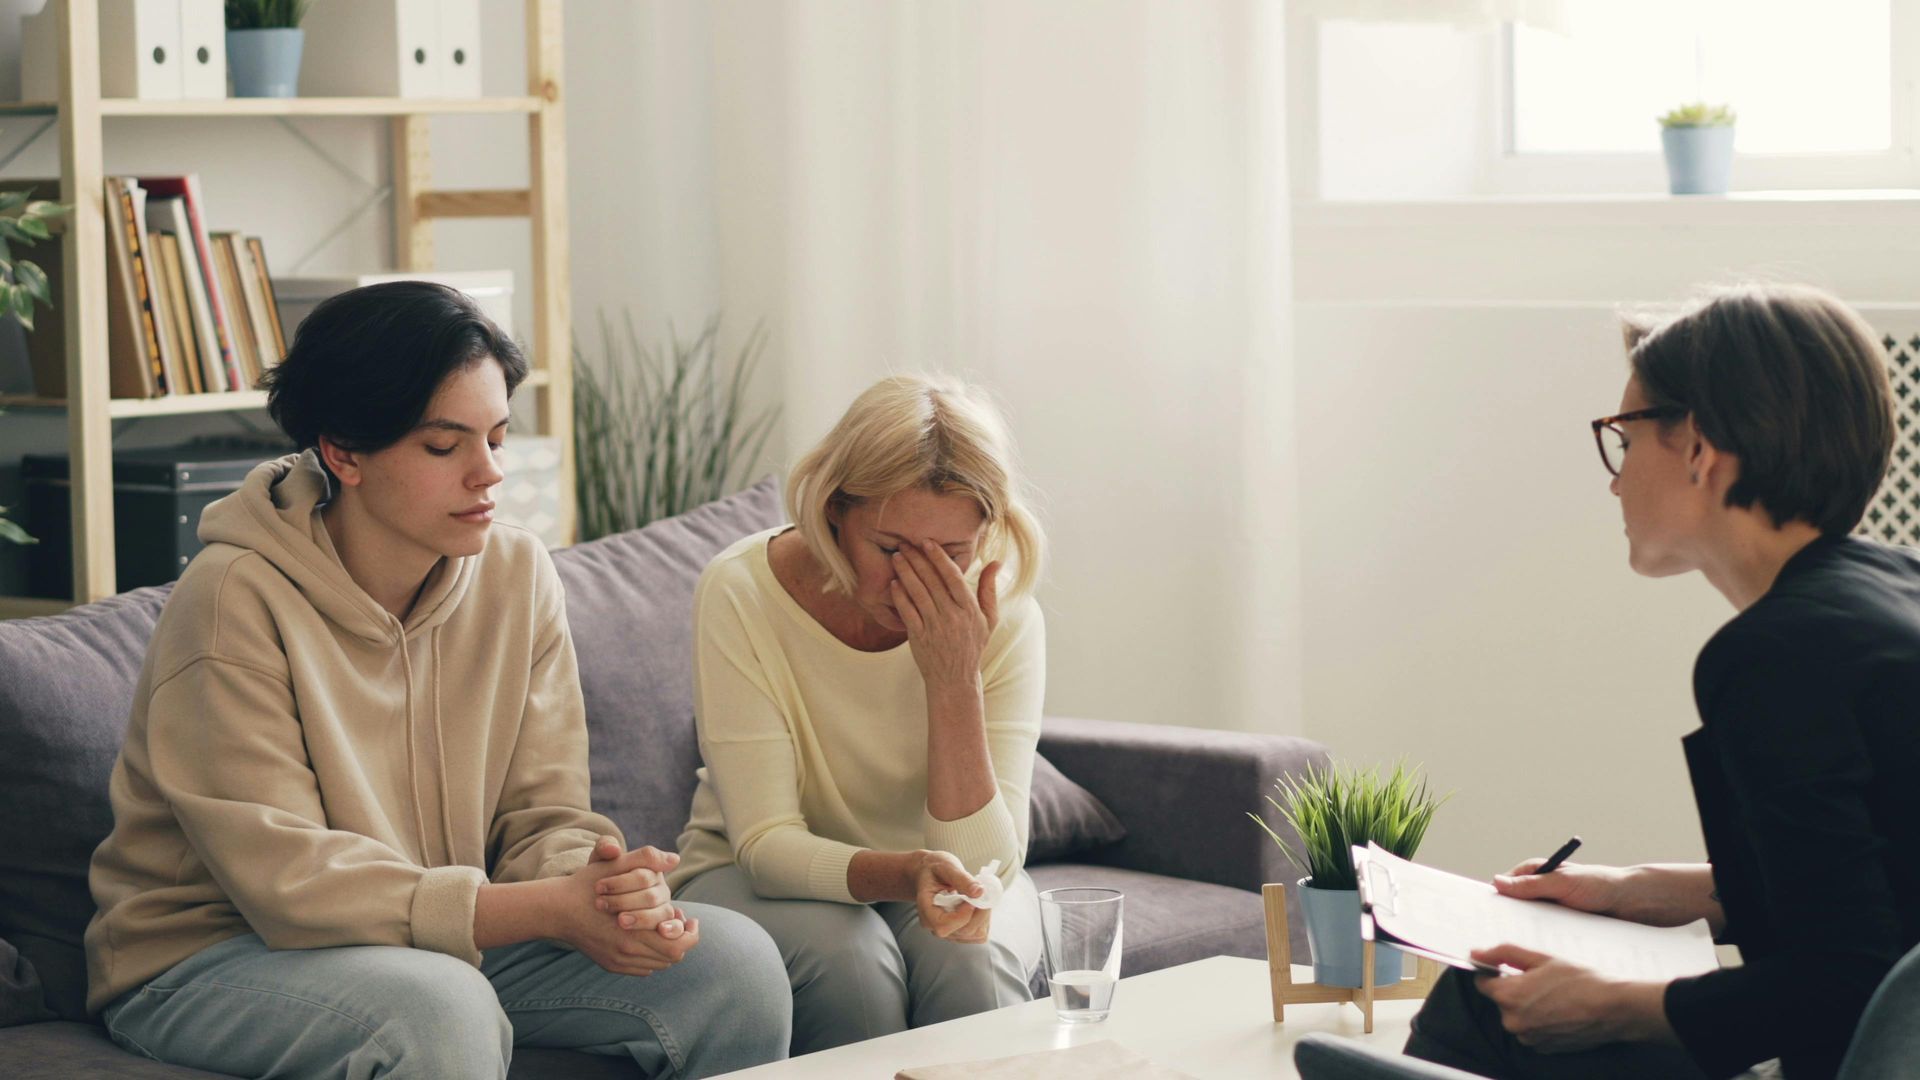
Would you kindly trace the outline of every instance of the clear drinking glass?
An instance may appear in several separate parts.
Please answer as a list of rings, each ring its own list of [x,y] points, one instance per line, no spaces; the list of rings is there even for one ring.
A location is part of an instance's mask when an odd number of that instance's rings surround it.
[[[1039,893],[1048,978],[1058,1019],[1071,1023],[1103,1021],[1107,1018],[1120,972],[1123,894],[1117,890],[1101,888],[1058,888]]]

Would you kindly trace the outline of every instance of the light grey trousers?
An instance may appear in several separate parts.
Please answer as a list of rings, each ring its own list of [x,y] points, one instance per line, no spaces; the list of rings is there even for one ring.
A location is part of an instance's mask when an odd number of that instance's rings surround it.
[[[785,962],[793,994],[792,1054],[798,1055],[1031,1000],[1028,979],[1039,963],[1042,947],[1037,891],[1023,870],[994,909],[987,943],[960,943],[939,939],[921,925],[915,905],[909,902],[854,903],[760,898],[737,864],[713,869],[682,885],[676,899],[730,909],[751,917],[771,936]]]

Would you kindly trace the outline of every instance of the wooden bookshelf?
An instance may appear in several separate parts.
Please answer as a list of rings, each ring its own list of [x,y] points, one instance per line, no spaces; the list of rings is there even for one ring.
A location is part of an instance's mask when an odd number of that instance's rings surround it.
[[[568,274],[562,26],[562,0],[526,0],[527,95],[456,100],[340,97],[151,101],[100,96],[98,12],[93,4],[61,4],[58,47],[64,61],[58,101],[0,103],[0,117],[51,117],[60,132],[61,200],[75,207],[66,222],[62,309],[50,315],[65,319],[68,398],[0,397],[0,409],[58,410],[66,415],[70,464],[73,561],[72,601],[0,596],[0,618],[44,614],[116,593],[111,460],[113,421],[260,409],[266,404],[264,391],[244,391],[123,400],[109,397],[104,152],[106,118],[363,117],[386,122],[393,153],[394,270],[423,271],[434,269],[433,225],[436,219],[460,217],[524,217],[532,229],[533,370],[527,382],[539,431],[557,438],[563,453],[559,482],[564,493],[573,490],[570,280]],[[431,186],[430,117],[444,115],[519,115],[528,118],[530,186],[524,191],[447,191]],[[562,499],[568,535],[573,531],[571,499]],[[193,171],[188,150],[176,170]]]

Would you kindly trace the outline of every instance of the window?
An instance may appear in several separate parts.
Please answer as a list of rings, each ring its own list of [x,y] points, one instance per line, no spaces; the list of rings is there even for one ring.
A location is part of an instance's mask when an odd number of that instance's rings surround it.
[[[1736,147],[1742,154],[1885,153],[1894,147],[1891,1],[1875,0],[1571,0],[1567,34],[1518,25],[1511,32],[1510,150],[1516,154],[1658,152],[1657,116],[1676,105],[1696,101],[1731,104],[1737,112]]]

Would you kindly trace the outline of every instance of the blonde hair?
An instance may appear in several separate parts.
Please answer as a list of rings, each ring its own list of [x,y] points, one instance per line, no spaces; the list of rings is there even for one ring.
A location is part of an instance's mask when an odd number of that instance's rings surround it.
[[[1037,585],[1044,559],[1044,535],[1025,499],[1016,469],[1013,445],[1001,413],[981,391],[949,376],[896,375],[883,379],[861,394],[822,441],[796,463],[787,480],[786,510],[811,554],[827,571],[830,588],[849,593],[856,583],[853,570],[837,544],[828,513],[916,488],[971,497],[984,513],[986,532],[975,564],[1001,560],[1014,575],[1004,594],[1018,598]]]

